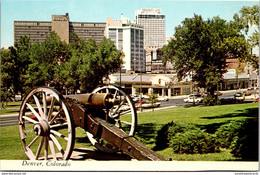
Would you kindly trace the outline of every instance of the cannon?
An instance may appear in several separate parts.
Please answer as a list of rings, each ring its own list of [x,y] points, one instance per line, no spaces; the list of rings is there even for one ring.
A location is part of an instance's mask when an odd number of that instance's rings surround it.
[[[56,90],[50,87],[39,87],[30,91],[23,101],[21,106],[18,118],[19,132],[22,145],[25,153],[30,160],[68,160],[73,152],[75,140],[75,128],[80,127],[84,129],[89,140],[98,150],[110,153],[120,152],[138,160],[166,160],[136,140],[134,136],[137,125],[137,112],[130,97],[124,91],[117,87],[109,85],[95,89],[92,93],[85,94],[63,95]]]

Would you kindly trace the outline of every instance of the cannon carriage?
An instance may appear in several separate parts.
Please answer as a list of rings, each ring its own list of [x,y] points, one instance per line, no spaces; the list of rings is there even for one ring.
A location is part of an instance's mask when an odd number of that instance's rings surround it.
[[[80,127],[84,129],[89,140],[98,150],[105,152],[114,153],[119,151],[137,160],[165,160],[165,159],[137,141],[134,137],[137,125],[137,113],[130,97],[124,93],[124,91],[114,86],[106,86],[95,89],[92,93],[86,94],[77,94],[64,96],[54,89],[49,87],[39,87],[32,90],[25,98],[21,106],[18,119],[19,130],[22,146],[28,158],[32,160],[69,160],[73,151],[75,140],[75,128]]]

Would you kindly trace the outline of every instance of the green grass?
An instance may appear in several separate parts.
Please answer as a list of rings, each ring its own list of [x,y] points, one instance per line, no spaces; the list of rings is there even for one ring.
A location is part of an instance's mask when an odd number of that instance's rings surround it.
[[[0,130],[0,136],[1,134],[0,143],[0,159],[3,160],[24,160],[28,159],[23,150],[19,134],[19,131],[18,126],[10,126],[6,127],[1,127]],[[75,144],[74,148],[94,148],[88,141],[88,139],[85,132],[82,128],[76,128],[76,135]]]
[[[155,145],[155,138],[158,130],[160,130],[163,125],[172,121],[178,123],[189,123],[194,124],[208,131],[213,133],[216,129],[222,125],[234,120],[239,120],[258,117],[258,104],[250,103],[245,104],[224,105],[216,106],[211,106],[181,107],[162,110],[151,112],[138,113],[138,126],[136,135],[137,139],[148,147],[153,149]],[[0,159],[19,160],[27,159],[22,147],[19,135],[18,126],[0,127],[1,134],[0,141]],[[230,150],[222,150],[218,153],[200,154],[195,154],[191,155],[185,154],[174,154],[170,148],[169,148],[156,152],[166,158],[172,158],[173,160],[198,161],[228,161],[239,160],[231,155]],[[79,128],[76,128],[76,141],[75,148],[94,148],[90,144],[83,129]]]
[[[6,106],[5,104],[5,109],[2,109],[1,107],[0,114],[1,115],[10,114],[19,113],[20,108],[22,101],[17,101],[19,102],[8,102]]]

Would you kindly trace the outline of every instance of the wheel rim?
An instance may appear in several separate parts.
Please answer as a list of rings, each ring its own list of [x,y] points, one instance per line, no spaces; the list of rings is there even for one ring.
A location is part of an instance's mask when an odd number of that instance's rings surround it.
[[[59,92],[54,89],[47,87],[41,87],[33,90],[29,93],[23,102],[20,111],[18,121],[19,119],[19,129],[22,145],[24,149],[25,153],[29,159],[34,160],[48,160],[52,159],[57,160],[68,160],[73,150],[75,138],[75,129],[73,125],[72,121],[67,108],[65,104],[62,96]]]
[[[114,119],[116,123],[114,124],[117,126],[129,135],[134,136],[137,124],[137,117],[136,110],[132,102],[131,98],[118,88],[114,86],[103,86],[105,87],[101,87],[94,90],[93,93],[110,93],[117,102],[112,108],[107,111],[110,118]],[[102,139],[100,138],[94,138],[94,137],[91,133],[87,132],[86,132],[89,139],[92,144],[99,150],[106,152],[110,152],[110,153],[118,151],[118,148],[113,146]]]

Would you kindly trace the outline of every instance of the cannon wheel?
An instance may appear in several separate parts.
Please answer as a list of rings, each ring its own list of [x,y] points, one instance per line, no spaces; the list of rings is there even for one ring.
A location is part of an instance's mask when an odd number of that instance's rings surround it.
[[[26,154],[30,160],[65,160],[69,159],[74,147],[75,139],[75,129],[74,127],[63,97],[59,92],[52,88],[48,87],[40,87],[32,90],[23,101],[18,118],[19,122],[19,128],[20,136],[23,148]]]
[[[92,93],[110,93],[113,97],[113,99],[117,102],[110,110],[109,108],[108,115],[108,116],[116,121],[115,125],[122,129],[124,131],[130,136],[134,136],[136,127],[137,125],[137,115],[135,107],[131,99],[128,95],[125,94],[125,92],[118,88],[114,86],[109,85],[109,86],[100,87],[94,90]],[[94,137],[91,133],[87,132],[86,132],[88,137],[90,141],[97,149],[102,151],[104,152],[113,153],[119,151],[117,147],[114,147],[102,139],[98,138],[94,138]]]

